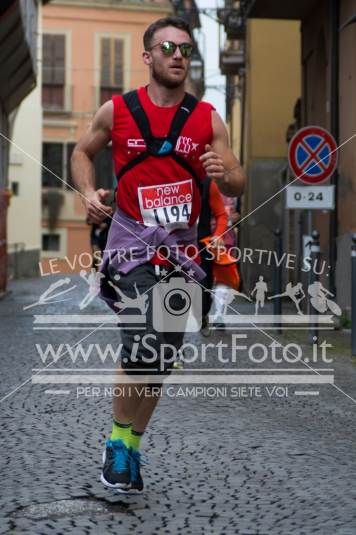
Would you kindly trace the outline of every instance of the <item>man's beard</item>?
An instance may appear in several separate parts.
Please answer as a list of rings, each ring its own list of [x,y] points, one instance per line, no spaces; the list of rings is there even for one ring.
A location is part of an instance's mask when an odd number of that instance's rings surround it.
[[[182,80],[172,80],[165,77],[152,66],[152,76],[155,81],[168,89],[175,89],[185,84],[186,74]]]

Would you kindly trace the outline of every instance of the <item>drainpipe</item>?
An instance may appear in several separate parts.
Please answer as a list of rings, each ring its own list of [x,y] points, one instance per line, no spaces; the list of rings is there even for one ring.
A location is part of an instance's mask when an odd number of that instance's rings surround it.
[[[330,129],[332,134],[339,146],[339,31],[340,9],[340,0],[330,0],[331,41],[331,83],[330,106]],[[331,178],[331,184],[335,186],[335,209],[331,212],[330,223],[330,229],[329,233],[330,237],[329,259],[330,271],[330,290],[336,296],[336,279],[335,274],[337,258],[338,215],[338,178],[339,180],[338,168]]]
[[[4,294],[6,290],[7,282],[7,228],[7,213],[9,202],[10,196],[10,192],[7,190],[0,190],[0,296]]]
[[[0,137],[0,297],[5,293],[7,281],[7,212],[9,200],[9,193],[7,189],[8,185],[8,172],[9,150],[9,146],[3,137]],[[9,124],[7,115],[3,109],[1,100],[0,102],[0,131],[10,138],[9,131]]]
[[[241,94],[241,119],[240,142],[240,163],[242,167],[244,164],[244,156],[245,134],[245,124],[246,102],[246,71],[245,69],[239,74],[240,82],[242,87]]]

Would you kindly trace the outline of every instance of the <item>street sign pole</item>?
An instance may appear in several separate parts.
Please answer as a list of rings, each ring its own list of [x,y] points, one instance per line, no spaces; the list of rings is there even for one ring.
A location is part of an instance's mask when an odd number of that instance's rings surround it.
[[[352,353],[352,357],[356,357],[356,234],[353,234],[352,237],[351,260],[351,323]]]
[[[320,250],[319,233],[316,229],[312,233],[313,243],[312,241],[311,254],[312,263],[311,276],[311,285],[315,282],[319,281],[319,268]],[[310,322],[309,338],[309,342],[313,344],[318,342],[318,323],[316,319],[316,322]],[[314,316],[318,317],[318,312],[315,308],[312,313],[311,310],[309,313]],[[311,305],[308,306],[311,308]]]
[[[274,265],[273,278],[273,289],[275,295],[280,295],[282,292],[282,266],[279,262],[279,265]],[[277,256],[277,258],[281,259],[283,252],[282,237],[282,233],[280,229],[276,229],[274,232],[275,238],[275,249]],[[276,297],[273,301],[273,312],[274,316],[282,316],[282,304],[281,297]],[[281,334],[281,324],[276,324],[276,330],[277,334]]]
[[[326,129],[316,126],[309,126],[298,130],[289,143],[288,153],[289,165],[296,178],[305,184],[315,186],[328,179],[332,176],[337,168],[337,144],[334,138]],[[295,209],[299,207],[307,210],[306,216],[307,220],[307,232],[310,236],[313,224],[312,219],[312,209],[335,209],[334,198],[334,194],[335,187],[329,185],[327,190],[319,191],[318,194],[309,190],[303,191],[303,188],[294,187],[294,196],[287,193],[287,207]],[[309,283],[313,280],[315,275],[311,272],[308,277]],[[309,315],[311,312],[309,304],[308,309]],[[331,237],[329,232],[329,242]],[[315,254],[311,254],[313,259]],[[314,243],[313,248],[317,247]]]
[[[312,249],[313,245],[313,239],[312,235],[313,231],[312,218],[312,213],[311,209],[306,211],[307,223],[307,235],[312,237],[312,242],[310,245],[310,258],[313,259]],[[307,282],[308,280],[308,286],[312,284],[313,280],[313,266],[312,268],[308,273]],[[312,307],[309,299],[308,304],[308,308],[307,306],[308,314],[311,315],[312,313]]]

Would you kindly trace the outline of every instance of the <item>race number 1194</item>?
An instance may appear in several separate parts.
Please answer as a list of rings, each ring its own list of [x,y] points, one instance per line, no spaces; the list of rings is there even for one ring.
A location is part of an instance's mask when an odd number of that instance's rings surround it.
[[[187,203],[182,205],[175,205],[168,207],[154,208],[153,210],[155,219],[158,225],[163,225],[177,222],[188,223],[190,215]]]

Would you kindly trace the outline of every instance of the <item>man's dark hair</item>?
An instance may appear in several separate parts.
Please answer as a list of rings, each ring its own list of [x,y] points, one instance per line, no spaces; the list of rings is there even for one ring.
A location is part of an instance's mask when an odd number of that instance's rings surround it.
[[[184,31],[190,36],[191,40],[193,39],[192,31],[188,23],[181,18],[177,17],[166,17],[157,20],[148,27],[145,32],[143,38],[144,49],[149,51],[152,41],[153,37],[156,31],[166,27],[171,26]]]

